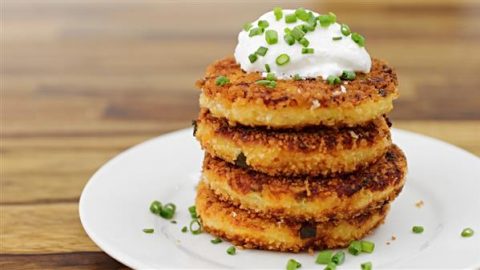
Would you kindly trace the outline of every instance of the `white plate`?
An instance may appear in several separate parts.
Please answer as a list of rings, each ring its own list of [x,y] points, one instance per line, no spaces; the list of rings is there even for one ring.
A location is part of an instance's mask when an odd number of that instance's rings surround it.
[[[235,256],[226,255],[226,250],[230,245],[227,241],[217,245],[210,244],[211,235],[205,233],[198,235],[180,232],[182,227],[189,224],[190,218],[187,208],[194,203],[194,188],[199,179],[201,162],[203,155],[198,143],[192,138],[192,129],[186,129],[155,138],[127,150],[108,162],[90,179],[81,196],[79,209],[81,221],[85,230],[93,241],[109,255],[128,266],[134,268],[267,268],[284,269],[288,259],[293,258],[302,263],[302,269],[309,268],[324,269],[319,265],[315,265],[313,256],[305,253],[296,254],[251,250],[238,250]],[[394,203],[385,223],[366,239],[376,242],[374,254],[362,254],[356,257],[349,255],[340,269],[358,268],[362,262],[371,261],[375,269],[386,268],[417,268],[480,268],[480,159],[470,153],[438,140],[408,132],[393,129],[394,142],[404,150],[408,158],[409,172],[405,188]],[[178,207],[175,219],[178,223],[173,224],[150,213],[149,206],[152,200],[175,203]],[[471,227],[477,232],[472,238],[461,238],[460,233],[464,227]],[[423,225],[425,230],[424,234],[414,234],[410,231],[413,225]],[[145,228],[155,228],[154,234],[146,234],[141,231]],[[421,208],[416,208],[415,203],[421,199],[426,204]],[[397,240],[391,241],[392,235],[396,236]]]

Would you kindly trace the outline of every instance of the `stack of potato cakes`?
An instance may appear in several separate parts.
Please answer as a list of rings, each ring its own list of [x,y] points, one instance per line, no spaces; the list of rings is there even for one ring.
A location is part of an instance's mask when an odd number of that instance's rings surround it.
[[[273,88],[255,82],[262,80],[261,73],[244,73],[232,57],[215,62],[208,67],[205,78],[196,83],[202,92],[200,98],[201,111],[195,123],[195,135],[206,152],[203,165],[202,178],[197,190],[196,205],[204,230],[243,247],[295,252],[311,248],[334,248],[345,247],[352,241],[362,238],[383,222],[391,203],[403,188],[407,165],[405,157],[401,150],[391,142],[390,124],[385,115],[393,108],[393,100],[398,96],[396,75],[392,69],[380,60],[373,59],[371,73],[357,74],[355,79],[342,81],[330,84],[320,78],[300,80],[277,80]]]

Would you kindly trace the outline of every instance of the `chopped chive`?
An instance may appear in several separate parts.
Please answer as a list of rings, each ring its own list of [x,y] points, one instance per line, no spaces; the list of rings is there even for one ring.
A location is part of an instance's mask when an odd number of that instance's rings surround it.
[[[198,217],[197,213],[196,212],[196,207],[194,204],[192,207],[191,205],[188,209],[188,210],[190,214],[192,219],[197,219]]]
[[[332,40],[337,41],[342,39],[342,37],[340,36],[335,36],[337,37],[332,37]]]
[[[354,80],[356,76],[355,72],[354,71],[350,71],[344,70],[342,73],[341,78],[345,80]]]
[[[200,222],[196,219],[195,219],[193,220],[192,220],[189,226],[189,228],[192,234],[197,235],[201,233],[202,231],[202,226]]]
[[[267,80],[272,81],[276,81],[277,79],[274,73],[268,73],[266,77]]]
[[[329,262],[324,269],[325,270],[335,270],[337,265],[335,263],[331,262]]]
[[[351,242],[348,248],[348,252],[353,255],[356,256],[361,253],[362,249],[361,242],[359,241],[355,241]]]
[[[159,215],[161,211],[162,207],[162,204],[158,201],[156,200],[152,202],[149,209],[150,209],[150,212],[154,214]]]
[[[182,226],[181,232],[186,233],[188,229],[185,225],[183,228]]]
[[[257,59],[258,58],[256,54],[250,54],[248,57],[251,63],[254,63]]]
[[[299,8],[295,10],[295,14],[297,18],[303,21],[308,21],[309,17],[309,15],[304,8]]]
[[[333,255],[333,251],[329,250],[327,250],[319,252],[316,258],[315,262],[318,264],[326,264],[330,263]]]
[[[368,253],[372,253],[374,251],[375,245],[374,243],[370,241],[362,240],[361,242],[361,246],[362,252]]]
[[[295,270],[301,267],[302,265],[300,263],[293,259],[290,259],[287,261],[286,270]]]
[[[412,232],[418,234],[422,233],[424,230],[425,229],[421,226],[413,226],[412,228]]]
[[[323,27],[327,27],[336,22],[336,16],[334,13],[330,12],[328,14],[324,15],[322,15],[318,16],[318,20],[321,26]]]
[[[304,24],[300,26],[303,32],[304,31],[305,33],[310,32],[311,32],[315,30],[315,26],[313,25],[308,24]]]
[[[284,33],[287,34],[291,34],[291,30],[292,31],[290,28],[286,27],[285,29],[284,27]]]
[[[268,21],[264,20],[260,20],[259,22],[258,20],[258,25],[259,27],[264,29],[268,27],[269,25]]]
[[[341,251],[340,251],[336,253],[335,254],[332,258],[331,261],[337,265],[342,265],[345,260],[345,252]]]
[[[276,81],[266,79],[264,80],[259,80],[254,83],[265,86],[268,88],[275,88],[276,86]]]
[[[280,54],[276,59],[276,64],[280,66],[282,66],[288,63],[289,63],[290,59],[290,57],[286,54]]]
[[[371,270],[372,268],[372,263],[370,262],[366,262],[361,264],[361,269],[364,270]]]
[[[291,46],[292,45],[295,43],[295,38],[290,34],[286,34],[285,36],[284,34],[284,39],[287,44]]]
[[[170,219],[174,216],[176,208],[175,204],[169,203],[162,207],[162,208],[160,212],[160,216],[166,219]]]
[[[143,232],[147,234],[151,234],[154,233],[154,229],[152,228],[147,228],[143,229]]]
[[[252,27],[252,25],[249,21],[247,24],[246,22],[243,26],[243,29],[248,32]]]
[[[341,81],[339,77],[337,76],[331,75],[327,77],[327,81],[329,85],[330,84],[332,85],[341,83]]]
[[[469,228],[466,228],[462,230],[461,235],[463,237],[470,237],[474,235],[474,233],[473,229]]]
[[[261,28],[255,27],[257,28],[252,28],[249,33],[249,37],[253,37],[254,36],[263,34],[264,30],[265,29]]]
[[[278,36],[277,31],[273,30],[267,30],[265,34],[265,38],[267,43],[270,45],[276,44],[278,41]]]
[[[236,253],[236,248],[233,246],[229,246],[231,247],[227,248],[226,253],[227,251],[227,254],[231,255],[235,255]]]
[[[302,80],[301,76],[299,74],[295,74],[293,77],[293,80],[296,81]]]
[[[285,22],[288,23],[295,23],[297,20],[297,18],[295,14],[287,14],[289,15],[285,15]]]
[[[308,25],[313,26],[311,27],[315,28],[317,24],[317,19],[313,14],[312,12],[309,12],[309,17],[308,22],[307,20]]]
[[[276,7],[273,9],[274,15],[277,21],[279,21],[283,16],[283,12],[281,8],[280,7]]]
[[[266,72],[270,72],[271,70],[269,64],[265,64],[265,68]]]
[[[210,242],[213,244],[217,244],[222,242],[222,239],[218,237],[216,238],[211,240]]]
[[[345,36],[347,36],[351,34],[351,31],[348,25],[344,24],[341,24],[341,33]]]
[[[229,83],[230,82],[228,78],[227,77],[222,75],[223,76],[218,76],[215,81],[216,85],[219,86],[223,86]]]
[[[262,46],[258,48],[255,53],[256,55],[265,56],[268,50],[268,48]]]
[[[305,33],[305,32],[302,31],[300,26],[299,28],[298,26],[296,27],[291,31],[291,35],[296,39],[294,40],[299,40],[304,37]]]
[[[307,46],[311,43],[305,38],[301,38],[299,41],[300,44],[304,47],[309,47]]]
[[[302,54],[312,54],[314,53],[314,49],[312,48],[302,48]]]
[[[365,38],[361,35],[357,33],[352,33],[351,37],[353,41],[359,45],[360,47],[364,47],[365,45]]]

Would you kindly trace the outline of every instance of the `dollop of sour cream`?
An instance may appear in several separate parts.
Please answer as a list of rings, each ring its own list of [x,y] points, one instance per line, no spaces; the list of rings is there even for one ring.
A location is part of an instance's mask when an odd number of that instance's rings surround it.
[[[303,37],[309,41],[307,48],[313,49],[313,53],[305,54],[301,52],[304,46],[297,41],[291,46],[284,40],[285,28],[294,29],[294,27],[305,24],[307,22],[298,19],[293,23],[286,23],[285,16],[295,13],[295,10],[283,9],[282,16],[278,21],[273,11],[267,12],[258,19],[251,23],[252,28],[248,30],[258,27],[258,21],[268,21],[268,27],[264,28],[263,34],[249,36],[250,31],[242,30],[238,36],[238,43],[236,47],[234,55],[237,62],[245,72],[262,72],[263,77],[267,75],[266,65],[270,67],[270,72],[280,79],[291,79],[292,77],[311,78],[321,77],[326,80],[329,76],[341,76],[343,71],[351,71],[368,73],[371,68],[371,58],[364,46],[361,46],[352,39],[352,33],[346,36],[342,33],[340,24],[336,22],[323,28],[318,22],[313,31],[307,31]],[[274,30],[277,32],[278,40],[276,44],[267,44],[265,31]],[[255,53],[259,47],[264,47],[269,49],[264,56],[257,55],[255,62],[250,60],[249,56]],[[289,62],[283,65],[276,64],[276,58],[283,53],[289,55]],[[315,17],[319,16],[319,13],[312,12]],[[304,11],[311,12],[309,9]]]

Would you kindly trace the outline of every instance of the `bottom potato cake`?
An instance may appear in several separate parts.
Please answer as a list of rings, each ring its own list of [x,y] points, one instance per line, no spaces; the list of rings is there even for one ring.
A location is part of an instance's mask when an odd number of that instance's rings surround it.
[[[206,151],[212,155],[239,166],[248,166],[257,171],[272,175],[325,175],[342,172],[351,172],[375,162],[384,154],[391,145],[391,139],[388,120],[384,117],[379,117],[367,123],[353,127],[325,127],[317,126],[304,128],[300,130],[290,129],[275,130],[262,127],[252,127],[237,125],[231,126],[226,119],[214,118],[208,110],[202,110],[196,122],[195,136]]]
[[[247,248],[255,248],[268,250],[297,252],[307,249],[328,249],[345,247],[352,241],[362,238],[383,222],[389,209],[389,203],[348,220],[332,220],[320,223],[316,222],[306,222],[260,217],[253,213],[238,208],[226,202],[219,200],[215,194],[202,182],[198,185],[196,201],[196,209],[201,221],[204,230],[214,235],[227,239],[235,245]]]
[[[396,198],[404,186],[407,167],[405,155],[397,146],[393,145],[387,150],[386,154],[375,163],[370,166],[353,173],[324,177],[312,177],[308,176],[294,177],[271,176],[236,166],[207,154],[204,160],[202,176],[202,181],[222,200],[266,218],[277,217],[288,219],[323,222],[332,219],[347,219],[375,208],[387,201],[391,201]]]

